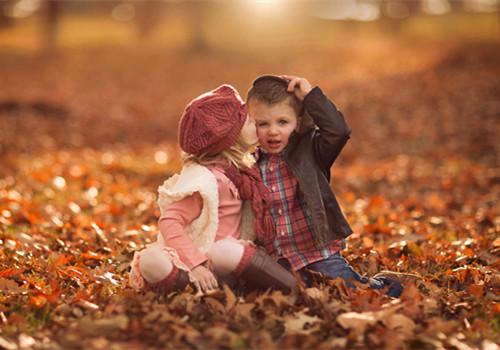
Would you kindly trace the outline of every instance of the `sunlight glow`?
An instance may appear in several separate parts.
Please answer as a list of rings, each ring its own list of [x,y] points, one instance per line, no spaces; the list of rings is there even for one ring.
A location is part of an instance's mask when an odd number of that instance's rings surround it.
[[[363,21],[372,21],[377,19],[380,15],[380,10],[378,4],[374,3],[365,3],[354,0],[346,0],[342,1],[338,1],[325,3],[316,8],[315,15],[320,18],[336,20],[349,20],[351,19]]]
[[[112,18],[115,20],[124,22],[132,20],[135,17],[136,13],[135,5],[123,3],[125,4],[120,4],[114,7],[111,14]]]
[[[53,184],[56,188],[60,189],[64,189],[66,186],[66,182],[64,178],[59,176],[56,176],[53,180]]]
[[[164,151],[157,151],[156,153],[155,151],[154,157],[155,161],[159,164],[165,164],[169,161],[169,157],[167,153]]]
[[[257,12],[266,14],[266,13],[279,11],[283,10],[285,4],[285,0],[247,0],[246,2],[248,6],[252,8],[253,10]]]
[[[27,17],[31,15],[41,7],[42,1],[40,0],[21,0],[18,2],[12,7],[10,15],[11,16],[15,18],[22,18]]]
[[[493,12],[497,11],[498,6],[500,2],[499,0],[472,0],[465,2],[465,5],[468,9],[479,12]]]
[[[448,0],[424,0],[422,3],[422,7],[423,11],[430,14],[437,15],[444,14],[450,11],[451,7]]]

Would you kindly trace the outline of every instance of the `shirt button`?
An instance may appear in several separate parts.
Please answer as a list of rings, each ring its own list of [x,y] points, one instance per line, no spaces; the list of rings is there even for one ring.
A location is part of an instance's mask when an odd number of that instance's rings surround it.
[[[281,215],[282,215],[283,212],[282,209],[278,209],[278,214]]]
[[[280,234],[282,235],[280,236],[285,236],[285,232],[283,231],[282,230]]]
[[[272,167],[269,167],[269,171],[274,171],[274,167],[270,166]]]
[[[276,189],[275,186],[272,186],[271,189],[272,192],[275,192]]]

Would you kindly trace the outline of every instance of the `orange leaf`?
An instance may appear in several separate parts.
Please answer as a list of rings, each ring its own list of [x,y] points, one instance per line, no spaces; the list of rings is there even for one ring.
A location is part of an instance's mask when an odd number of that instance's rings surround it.
[[[38,308],[40,308],[44,306],[46,304],[47,300],[45,297],[45,295],[41,293],[37,293],[34,297],[33,295],[30,300],[31,304],[32,305]]]
[[[73,256],[66,254],[61,254],[57,259],[55,262],[55,264],[59,266],[62,265],[67,265],[67,263],[73,260]]]
[[[12,267],[0,271],[0,278],[7,278],[12,276],[17,275],[23,272],[25,270],[23,269],[19,269]]]
[[[493,312],[494,315],[496,315],[500,314],[500,303],[496,303],[492,304],[491,308]]]
[[[365,248],[372,248],[374,244],[373,240],[370,238],[365,236],[364,238],[363,236],[363,244]]]
[[[344,195],[345,200],[349,203],[354,203],[355,199],[356,201],[356,197],[355,193],[351,192],[352,191],[347,191]]]
[[[384,198],[381,196],[374,196],[370,198],[369,206],[373,207],[377,207],[381,206],[384,202]]]
[[[83,300],[87,301],[90,297],[90,296],[87,292],[83,290],[79,290],[75,296],[73,298],[72,303],[77,302],[81,300]]]
[[[107,257],[101,254],[100,254],[90,251],[84,253],[83,254],[82,252],[81,257],[88,259],[101,260],[107,258]]]
[[[467,291],[472,295],[478,298],[482,297],[484,293],[484,284],[472,284],[467,287]]]
[[[473,258],[475,255],[474,251],[472,249],[468,248],[464,248],[463,251],[464,255],[465,255],[470,258]]]

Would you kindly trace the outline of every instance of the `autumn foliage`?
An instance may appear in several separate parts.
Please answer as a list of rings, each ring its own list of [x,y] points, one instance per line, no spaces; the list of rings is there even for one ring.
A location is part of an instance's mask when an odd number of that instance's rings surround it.
[[[86,51],[62,50],[52,56],[11,54],[0,56],[0,102],[0,349],[110,348],[195,348],[330,349],[334,348],[439,349],[497,349],[500,327],[499,272],[500,232],[498,153],[500,102],[500,46],[491,44],[445,44],[392,42],[384,42],[387,51],[347,46],[319,52],[298,52],[268,56],[256,56],[216,52],[184,57],[181,53],[133,52],[126,49]],[[401,298],[393,299],[362,286],[355,290],[347,289],[342,281],[317,278],[313,287],[291,295],[274,292],[244,294],[226,287],[206,297],[189,290],[162,295],[135,292],[126,284],[132,253],[156,238],[157,226],[156,186],[180,168],[179,152],[175,144],[177,119],[190,98],[225,81],[244,91],[256,75],[267,72],[299,74],[322,87],[343,111],[354,134],[333,169],[332,185],[354,230],[344,254],[357,270],[368,276],[385,269],[413,273],[421,277],[407,285]]]

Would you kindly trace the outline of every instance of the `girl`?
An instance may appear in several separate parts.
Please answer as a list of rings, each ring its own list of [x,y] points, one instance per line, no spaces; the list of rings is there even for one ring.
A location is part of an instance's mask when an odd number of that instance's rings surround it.
[[[135,289],[169,291],[183,289],[190,283],[203,292],[207,292],[217,288],[221,279],[243,279],[251,288],[275,288],[288,291],[296,289],[295,277],[267,255],[263,249],[258,249],[251,243],[240,239],[243,232],[249,237],[254,233],[273,235],[273,227],[268,208],[268,194],[259,177],[258,171],[252,169],[250,150],[257,142],[255,123],[248,115],[246,107],[236,90],[231,85],[223,85],[194,99],[185,109],[179,125],[179,141],[181,149],[186,153],[182,171],[164,182],[159,188],[159,205],[161,214],[157,241],[141,251],[135,253],[131,264],[130,283]],[[243,201],[248,202],[249,206],[243,206]]]

